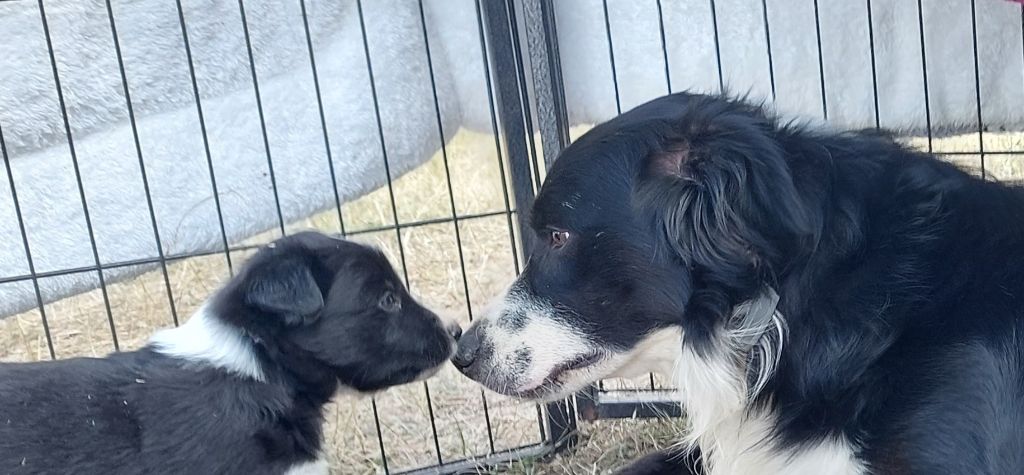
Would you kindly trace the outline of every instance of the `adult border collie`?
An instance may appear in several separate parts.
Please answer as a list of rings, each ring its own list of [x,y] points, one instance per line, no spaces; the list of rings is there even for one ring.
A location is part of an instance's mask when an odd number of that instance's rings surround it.
[[[831,133],[782,123],[758,106],[719,97],[675,94],[649,102],[593,129],[565,150],[550,171],[532,211],[532,230],[541,238],[525,269],[493,311],[464,334],[454,363],[467,375],[497,392],[532,399],[561,398],[600,378],[654,370],[675,374],[691,429],[678,449],[641,460],[625,473],[786,474],[1024,474],[1024,189],[983,181],[931,156],[909,150],[880,133]]]
[[[385,257],[376,249],[310,232],[283,238],[258,251],[239,272],[181,327],[156,333],[144,349],[98,358],[80,358],[51,362],[0,365],[0,473],[159,474],[247,474],[328,473],[320,456],[322,408],[340,387],[360,392],[373,392],[429,376],[452,356],[458,326],[444,327],[438,317],[411,298]]]

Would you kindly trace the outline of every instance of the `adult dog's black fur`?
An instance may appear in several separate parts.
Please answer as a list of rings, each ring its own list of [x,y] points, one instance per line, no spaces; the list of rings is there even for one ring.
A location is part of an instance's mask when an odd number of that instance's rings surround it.
[[[279,240],[261,250],[182,327],[158,333],[146,348],[102,358],[80,358],[50,362],[0,365],[0,473],[161,474],[241,474],[326,473],[326,466],[315,462],[320,455],[322,408],[340,387],[361,392],[377,391],[428,375],[450,357],[458,327],[444,328],[438,318],[411,298],[380,251],[316,233],[300,233]]]
[[[781,123],[757,105],[716,97],[678,93],[649,102],[591,130],[565,150],[550,171],[533,209],[533,227],[540,241],[515,289],[517,298],[546,303],[551,319],[568,324],[609,353],[628,350],[656,329],[682,327],[684,402],[697,425],[694,444],[672,456],[650,456],[625,473],[817,473],[1024,474],[1024,189],[981,179],[927,154],[910,150],[879,132],[835,133]],[[763,299],[769,288],[780,296],[774,320],[745,345],[743,305]],[[737,407],[696,394],[731,378],[734,370],[741,381],[742,401]],[[454,360],[472,377],[500,389],[480,374],[500,373],[500,361],[474,367],[484,358],[474,353]],[[561,371],[529,398],[574,391]],[[486,340],[486,323],[470,328],[464,341]],[[606,376],[590,371],[589,380]]]

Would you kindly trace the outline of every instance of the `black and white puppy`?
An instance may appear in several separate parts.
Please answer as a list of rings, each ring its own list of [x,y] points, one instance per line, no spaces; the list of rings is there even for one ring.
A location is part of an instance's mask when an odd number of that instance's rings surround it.
[[[550,170],[532,211],[532,230],[540,239],[524,271],[492,311],[465,333],[454,361],[465,374],[498,392],[533,399],[560,398],[605,377],[659,371],[675,375],[690,429],[677,451],[645,458],[625,473],[784,474],[1024,474],[1024,189],[978,179],[927,154],[910,151],[879,132],[835,133],[782,124],[759,106],[717,97],[676,94],[649,102],[593,129],[566,149]]]
[[[311,232],[285,237],[258,251],[235,276],[181,327],[157,332],[145,348],[101,358],[80,358],[49,362],[0,365],[0,473],[161,474],[244,474],[327,473],[327,465],[320,459],[322,408],[339,389],[368,393],[431,376],[453,354],[459,326],[445,324],[410,297],[384,255],[373,248]]]

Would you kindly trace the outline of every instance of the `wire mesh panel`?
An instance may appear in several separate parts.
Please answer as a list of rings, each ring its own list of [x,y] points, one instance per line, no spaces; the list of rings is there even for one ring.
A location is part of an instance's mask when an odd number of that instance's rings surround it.
[[[500,74],[491,68],[524,67],[511,57],[496,67],[490,53],[512,55],[514,14],[477,1],[447,2],[443,16],[431,15],[431,2],[274,2],[241,0],[235,3],[92,1],[84,4],[17,0],[0,3],[0,16],[17,27],[9,37],[40,56],[22,62],[10,57],[3,68],[38,68],[48,74],[50,103],[39,107],[55,117],[52,136],[29,144],[8,120],[0,120],[0,138],[5,168],[5,223],[13,225],[23,263],[5,267],[0,283],[14,295],[29,293],[32,302],[0,322],[4,361],[30,361],[137,349],[156,328],[178,325],[260,245],[299,229],[316,228],[384,248],[411,291],[432,307],[460,317],[464,324],[519,271],[525,246],[517,232],[518,208],[529,205],[535,185],[531,151],[521,146],[523,123],[509,141],[509,114],[523,114],[523,107],[498,109],[499,95],[509,93],[491,80]],[[337,470],[388,473],[452,471],[551,452],[573,428],[563,405],[545,408],[483,393],[480,387],[448,370],[428,382],[399,388],[368,400],[337,400],[328,415],[326,451]],[[60,259],[40,231],[63,211],[39,202],[41,180],[26,163],[31,160],[67,175],[52,192],[71,196],[78,210],[64,213],[81,221],[81,233],[68,233],[85,245],[87,259]],[[490,119],[484,131],[462,131],[452,108],[451,52],[440,48],[453,16],[472,25],[458,52],[475,76],[460,75],[485,101],[474,104]],[[107,124],[89,114],[87,73],[97,74],[110,109]],[[144,251],[128,257],[115,238],[119,228],[127,241],[137,239],[141,225],[149,239]],[[72,36],[83,33],[97,64],[87,66],[72,56],[84,49],[68,46]],[[176,210],[175,192],[197,183],[189,192],[203,196],[184,211]],[[167,54],[165,82],[151,72],[153,52]],[[115,217],[124,188],[133,187],[130,213]],[[227,14],[211,28],[204,8]],[[283,101],[302,101],[301,114],[282,109]],[[201,236],[182,236],[199,223],[208,227]],[[248,183],[237,176],[241,170],[259,170]],[[173,183],[187,167],[191,183]],[[117,157],[115,166],[99,156],[100,150]],[[173,90],[163,100],[149,88]],[[406,70],[399,82],[392,76],[397,65]],[[344,25],[332,32],[326,24],[337,19]],[[338,102],[343,98],[361,102],[359,108]],[[337,88],[359,88],[339,97]],[[296,162],[297,151],[312,155]],[[318,202],[302,201],[312,193]]]
[[[1021,179],[1023,170],[1018,158],[1024,151],[1021,115],[999,105],[1004,102],[1019,108],[1024,97],[1024,8],[1012,2],[978,2],[971,0],[896,2],[883,0],[786,2],[765,0],[752,9],[752,3],[727,0],[629,2],[594,0],[556,6],[556,23],[572,22],[574,31],[560,35],[563,66],[569,54],[585,55],[589,69],[578,60],[566,66],[566,95],[569,101],[570,123],[589,123],[588,116],[613,115],[660,94],[684,90],[749,96],[789,116],[812,122],[831,122],[840,128],[890,128],[911,146],[937,154],[990,179]],[[576,398],[582,419],[657,417],[682,413],[668,382],[650,377],[636,380],[601,382]],[[592,33],[585,52],[566,42],[585,28]],[[572,102],[576,100],[602,101],[605,112],[596,114]],[[604,42],[604,53],[592,49],[599,39]],[[573,91],[573,87],[585,87],[589,92]]]

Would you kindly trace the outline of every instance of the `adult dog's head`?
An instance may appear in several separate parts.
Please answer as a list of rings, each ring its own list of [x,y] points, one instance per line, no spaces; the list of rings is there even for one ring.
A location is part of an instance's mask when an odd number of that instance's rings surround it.
[[[532,209],[531,230],[538,238],[526,268],[488,314],[465,332],[454,362],[465,374],[497,392],[536,400],[563,397],[598,379],[670,368],[679,355],[681,338],[699,354],[710,350],[733,323],[733,306],[754,296],[772,277],[791,248],[798,246],[814,227],[794,184],[779,144],[786,132],[758,108],[738,101],[686,94],[675,94],[651,101],[593,129],[567,148],[552,167]]]

